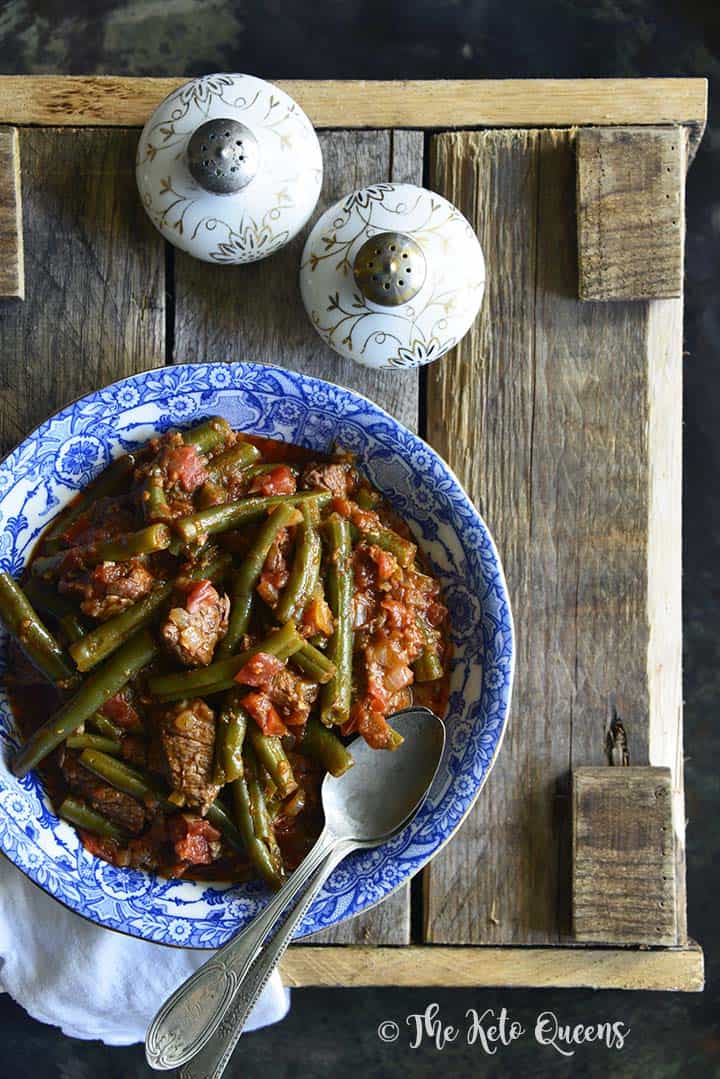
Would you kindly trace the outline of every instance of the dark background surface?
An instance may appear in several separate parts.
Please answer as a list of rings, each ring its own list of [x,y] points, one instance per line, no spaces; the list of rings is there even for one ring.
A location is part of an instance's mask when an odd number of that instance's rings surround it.
[[[717,284],[720,259],[720,123],[712,108],[713,87],[720,72],[720,8],[717,1],[586,0],[373,0],[230,2],[219,0],[64,0],[14,0],[0,5],[0,73],[195,75],[217,70],[246,70],[268,78],[348,78],[709,76],[712,109],[705,137],[689,174],[685,338],[685,410],[684,599],[689,931],[705,947],[708,987],[703,995],[568,991],[376,990],[306,990],[294,992],[291,1015],[282,1025],[245,1036],[226,1075],[260,1076],[430,1076],[440,1068],[455,1076],[613,1076],[673,1079],[720,1076],[717,973],[720,937],[717,914],[720,787],[716,773],[720,738],[715,711],[719,688],[720,584],[714,572],[720,540],[720,501],[717,481],[720,450],[720,306]],[[531,1032],[538,1012],[551,1008],[563,1023],[622,1020],[631,1030],[622,1052],[592,1044],[568,1059],[526,1037],[492,1057],[464,1045],[409,1049],[405,1031],[396,1045],[384,1045],[375,1032],[383,1019],[403,1020],[436,1000],[444,1020],[463,1027],[466,1009],[505,1008]],[[35,1023],[5,995],[0,996],[0,1076],[134,1079],[150,1076],[141,1046],[119,1049],[65,1038],[55,1029]]]

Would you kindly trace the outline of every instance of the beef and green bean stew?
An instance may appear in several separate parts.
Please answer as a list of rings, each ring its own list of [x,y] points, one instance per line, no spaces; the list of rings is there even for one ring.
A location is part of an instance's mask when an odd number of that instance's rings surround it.
[[[352,765],[352,737],[360,736],[378,750],[395,750],[401,740],[386,718],[414,700],[444,710],[449,649],[439,584],[427,571],[410,534],[345,453],[322,456],[290,445],[233,432],[224,420],[215,417],[186,432],[169,432],[113,462],[44,533],[21,583],[0,574],[0,614],[15,644],[7,683],[25,741],[13,763],[18,777],[39,765],[61,815],[75,826],[88,850],[116,865],[157,870],[163,874],[239,879],[260,875],[274,886],[304,857],[320,829],[319,784],[326,771],[338,776]]]

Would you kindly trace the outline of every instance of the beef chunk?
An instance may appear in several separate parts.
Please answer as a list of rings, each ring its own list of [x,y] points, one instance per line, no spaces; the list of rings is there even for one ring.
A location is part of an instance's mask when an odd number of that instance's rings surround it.
[[[220,596],[210,581],[204,580],[190,583],[188,589],[177,598],[183,605],[173,606],[161,628],[161,635],[170,652],[188,667],[206,666],[211,662],[217,643],[227,632],[230,602],[226,595]]]
[[[324,464],[311,462],[303,470],[300,481],[301,488],[310,490],[319,488],[329,490],[338,498],[346,498],[356,485],[356,477],[353,467],[348,463],[333,462]]]
[[[316,685],[303,679],[285,667],[274,675],[267,690],[269,696],[282,718],[290,725],[300,725],[307,722],[311,707],[317,697],[318,689]]]
[[[179,860],[196,865],[209,865],[218,858],[221,852],[221,835],[206,819],[182,812],[167,819],[167,828],[168,836],[174,847],[175,854]]]
[[[131,834],[136,834],[141,831],[145,823],[145,807],[130,795],[116,790],[82,766],[73,754],[66,752],[62,764],[63,774],[69,787],[83,798],[96,810],[109,820]]]
[[[160,714],[160,736],[167,773],[173,790],[183,796],[187,805],[199,807],[203,813],[214,802],[220,788],[212,782],[215,736],[215,714],[202,699],[176,703]]]
[[[126,562],[104,562],[95,567],[91,572],[77,576],[69,575],[61,578],[58,589],[62,592],[82,595],[81,609],[85,614],[100,621],[104,621],[120,613],[149,592],[153,587],[154,579],[140,558],[133,558]]]

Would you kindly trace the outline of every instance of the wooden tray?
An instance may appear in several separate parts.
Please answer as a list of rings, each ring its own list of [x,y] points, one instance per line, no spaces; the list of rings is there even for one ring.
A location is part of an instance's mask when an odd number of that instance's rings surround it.
[[[486,515],[505,563],[518,630],[517,674],[510,725],[497,764],[467,822],[421,877],[369,913],[288,951],[282,970],[289,985],[432,985],[579,986],[699,990],[703,983],[703,951],[687,938],[685,920],[680,581],[682,340],[682,259],[685,170],[705,127],[706,82],[694,79],[408,83],[282,83],[320,129],[326,177],[319,211],[350,189],[387,179],[427,184],[457,203],[478,230],[488,263],[488,287],[480,318],[453,355],[420,372],[369,372],[339,359],[322,344],[303,314],[296,282],[301,239],[266,262],[236,269],[207,266],[166,247],[141,210],[133,181],[137,131],[159,100],[183,79],[0,77],[0,134],[0,296],[0,312],[0,441],[4,452],[66,401],[137,370],[180,361],[241,359],[279,363],[357,388],[428,438],[448,460]]]

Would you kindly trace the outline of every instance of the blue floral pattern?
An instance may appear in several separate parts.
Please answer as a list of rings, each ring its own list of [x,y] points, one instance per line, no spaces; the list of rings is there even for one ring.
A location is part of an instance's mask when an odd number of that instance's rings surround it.
[[[443,584],[451,612],[454,648],[445,755],[437,778],[422,811],[400,835],[380,850],[357,852],[336,869],[303,921],[298,936],[324,929],[379,902],[417,872],[454,833],[477,797],[499,747],[507,716],[512,682],[514,645],[509,601],[498,555],[486,526],[446,464],[427,445],[374,404],[352,392],[310,377],[270,366],[237,363],[180,365],[141,373],[74,402],[38,428],[0,464],[0,568],[19,574],[41,530],[65,502],[112,458],[171,425],[187,426],[210,414],[222,414],[234,427],[324,450],[335,440],[357,452],[368,476],[407,518]],[[26,875],[67,906],[99,924],[156,942],[216,949],[262,908],[268,896],[261,882],[227,885],[168,880],[140,872],[117,869],[89,855],[72,829],[57,818],[35,774],[18,781],[8,766],[18,740],[6,694],[0,690],[0,848]]]

